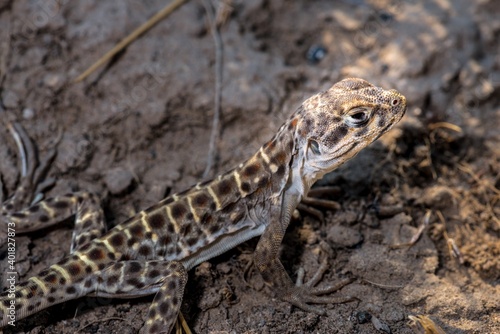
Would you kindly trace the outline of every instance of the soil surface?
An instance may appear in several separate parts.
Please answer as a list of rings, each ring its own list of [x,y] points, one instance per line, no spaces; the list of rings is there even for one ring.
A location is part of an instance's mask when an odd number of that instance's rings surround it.
[[[307,313],[277,299],[250,263],[257,238],[191,270],[181,312],[194,333],[413,333],[408,324],[408,315],[428,315],[448,333],[500,333],[500,19],[500,2],[494,0],[376,1],[350,0],[340,1],[228,0],[232,10],[218,11],[223,50],[222,114],[214,176],[244,161],[271,137],[290,113],[306,98],[345,77],[361,77],[381,87],[397,89],[408,98],[409,110],[398,126],[337,171],[325,177],[319,184],[334,187],[324,198],[339,202],[339,210],[322,209],[323,221],[303,211],[292,223],[282,246],[282,262],[294,280],[301,266],[310,278],[326,255],[330,264],[322,283],[349,277],[355,280],[334,295],[357,297],[357,301],[328,306],[325,317]],[[166,1],[116,1],[0,0],[0,75],[1,119],[20,122],[37,145],[41,159],[55,146],[58,153],[47,175],[57,181],[46,197],[82,189],[101,195],[109,228],[174,192],[181,191],[200,180],[205,169],[214,108],[215,48],[203,1],[189,1],[83,82],[73,85],[71,81],[119,41],[165,5]],[[47,333],[135,333],[142,325],[153,296],[130,300],[83,298],[46,309],[3,332]],[[71,221],[52,229],[16,236],[16,266],[21,282],[70,253]],[[18,150],[3,121],[0,126],[0,168],[5,196],[14,193],[20,177]],[[404,246],[425,222],[425,229],[414,246]],[[0,255],[2,273],[7,272],[6,253]]]

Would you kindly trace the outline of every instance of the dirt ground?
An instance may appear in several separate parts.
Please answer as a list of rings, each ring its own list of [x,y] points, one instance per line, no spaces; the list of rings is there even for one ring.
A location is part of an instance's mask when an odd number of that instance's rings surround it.
[[[409,110],[399,125],[344,166],[319,182],[336,188],[325,197],[341,204],[337,211],[323,209],[324,222],[303,211],[291,225],[283,244],[282,261],[293,279],[300,267],[305,267],[307,278],[319,267],[322,254],[327,254],[330,267],[322,281],[351,277],[355,281],[338,292],[339,296],[352,295],[360,301],[328,306],[327,316],[306,313],[274,298],[255,269],[249,265],[257,240],[252,240],[190,271],[182,312],[194,333],[413,333],[408,324],[408,315],[426,314],[448,333],[500,333],[500,2],[494,0],[376,1],[351,0],[339,1],[232,0],[229,14],[220,26],[223,48],[222,120],[213,175],[229,169],[254,153],[273,133],[302,100],[347,76],[361,77],[381,87],[397,89],[407,97]],[[180,191],[199,181],[205,168],[213,115],[215,48],[202,0],[190,1],[83,82],[74,85],[70,81],[166,4],[166,0],[126,1],[1,0],[0,5],[0,118],[20,121],[38,146],[41,158],[55,145],[58,153],[48,175],[58,181],[46,196],[85,189],[101,195],[110,227],[169,194]],[[18,322],[14,333],[134,333],[141,327],[152,297],[131,300],[84,298],[58,305]],[[68,254],[71,235],[71,222],[53,229],[17,236],[17,269],[23,281]],[[15,144],[2,121],[0,125],[0,170],[6,194],[12,194],[19,181],[19,160]],[[414,246],[393,247],[410,241],[427,218],[428,225]],[[368,313],[380,321],[385,327],[362,321]],[[7,272],[5,254],[0,254],[1,272]],[[458,252],[449,251],[453,241]]]

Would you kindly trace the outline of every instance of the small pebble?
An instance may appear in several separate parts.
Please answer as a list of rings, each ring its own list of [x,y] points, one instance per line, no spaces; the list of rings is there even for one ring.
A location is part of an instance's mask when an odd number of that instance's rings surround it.
[[[346,247],[353,247],[363,241],[363,237],[360,232],[351,228],[340,225],[335,225],[330,228],[327,234],[327,239],[331,242],[337,246]]]
[[[122,194],[126,190],[130,187],[134,179],[133,174],[129,171],[121,168],[117,168],[111,170],[107,172],[104,178],[104,181],[111,194],[116,195]]]
[[[321,45],[312,45],[307,52],[306,57],[306,58],[310,63],[315,64],[319,63],[326,55],[327,51],[325,47]]]
[[[19,98],[17,94],[15,92],[6,90],[6,91],[3,92],[2,97],[2,101],[3,105],[7,108],[14,109],[18,107],[19,103]]]
[[[22,115],[25,120],[29,120],[33,118],[35,114],[35,111],[33,109],[29,108],[24,108],[22,112]]]
[[[360,311],[356,313],[356,317],[359,324],[363,324],[366,323],[371,320],[372,317],[371,314],[366,311]]]

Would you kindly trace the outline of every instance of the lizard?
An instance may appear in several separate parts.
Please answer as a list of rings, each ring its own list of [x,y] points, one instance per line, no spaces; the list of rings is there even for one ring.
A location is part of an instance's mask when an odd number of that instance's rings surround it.
[[[62,195],[47,199],[27,208],[16,211],[11,202],[3,205],[1,217],[8,223],[16,224],[16,232],[31,231],[46,227],[75,215],[75,227],[69,256],[15,287],[15,293],[3,292],[0,296],[0,328],[7,326],[12,319],[19,320],[58,303],[86,296],[126,298],[154,295],[143,326],[139,333],[169,333],[178,317],[189,270],[199,264],[223,253],[252,238],[260,236],[252,259],[264,281],[280,299],[308,312],[326,314],[321,304],[341,302],[339,298],[329,295],[347,283],[316,287],[318,274],[304,284],[294,284],[279,259],[280,246],[294,210],[319,178],[343,164],[398,123],[406,112],[406,98],[395,89],[385,90],[359,78],[347,78],[304,101],[279,129],[275,135],[247,160],[231,170],[164,199],[106,232],[104,216],[97,196],[88,192]]]

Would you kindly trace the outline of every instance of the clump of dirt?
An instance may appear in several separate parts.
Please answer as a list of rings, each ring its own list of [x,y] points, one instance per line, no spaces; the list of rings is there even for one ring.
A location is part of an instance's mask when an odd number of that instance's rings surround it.
[[[343,167],[324,178],[319,185],[337,187],[323,197],[339,202],[338,210],[322,209],[324,220],[304,212],[293,222],[283,244],[282,261],[294,279],[299,268],[304,268],[308,279],[327,256],[330,267],[322,282],[335,281],[347,277],[355,279],[334,296],[353,296],[358,301],[329,306],[325,316],[306,313],[276,299],[251,264],[254,239],[191,271],[181,311],[196,333],[381,333],[385,327],[395,334],[411,333],[407,315],[423,314],[431,317],[448,333],[500,333],[500,130],[500,59],[498,55],[500,5],[494,1],[333,1],[232,0],[230,14],[220,27],[223,45],[222,130],[215,173],[225,171],[254,153],[274,132],[303,99],[345,77],[356,75],[385,88],[396,88],[408,98],[408,113],[398,126]],[[31,1],[0,2],[0,118],[20,121],[37,144],[41,158],[54,146],[59,150],[48,176],[58,180],[47,196],[86,189],[101,195],[110,227],[167,195],[198,182],[205,167],[213,113],[215,51],[203,3],[190,1],[127,48],[123,53],[84,82],[72,85],[71,80],[164,5],[164,1],[131,2],[91,1],[72,3],[51,0]],[[131,300],[83,298],[46,309],[3,332],[50,333],[134,333],[141,327],[152,297]],[[71,223],[16,238],[16,268],[23,281],[69,253]],[[5,192],[12,195],[20,174],[16,146],[3,123],[0,127],[0,175]],[[424,224],[428,225],[414,246],[405,246]],[[365,316],[370,314],[386,326],[377,328]],[[2,273],[7,272],[5,258],[0,258]]]

